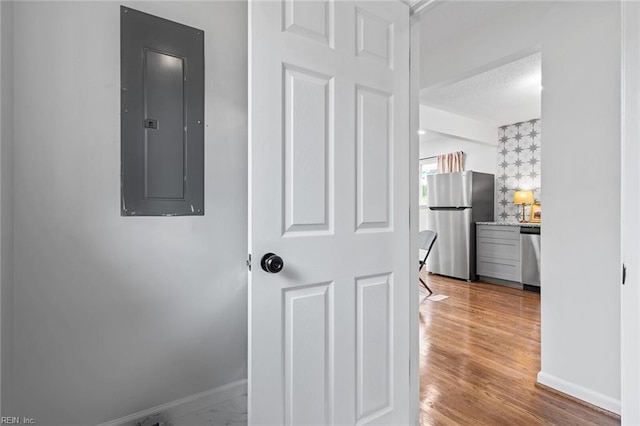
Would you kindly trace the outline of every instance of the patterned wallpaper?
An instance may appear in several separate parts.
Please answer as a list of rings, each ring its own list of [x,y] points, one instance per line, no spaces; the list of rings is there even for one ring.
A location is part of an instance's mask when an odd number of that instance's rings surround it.
[[[496,194],[496,222],[516,222],[520,220],[522,212],[522,206],[513,204],[513,196],[515,191],[521,189],[533,189],[535,201],[541,203],[541,122],[539,118],[499,127],[499,143],[497,151]],[[529,205],[525,210],[525,219],[529,219]]]

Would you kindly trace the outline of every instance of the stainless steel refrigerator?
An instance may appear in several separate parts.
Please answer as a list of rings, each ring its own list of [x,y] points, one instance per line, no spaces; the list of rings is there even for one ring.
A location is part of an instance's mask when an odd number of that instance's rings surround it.
[[[494,175],[470,171],[453,173],[427,175],[427,228],[433,230],[438,234],[436,242],[429,256],[426,267],[429,272],[471,281],[476,279],[475,222],[488,221],[494,221]]]

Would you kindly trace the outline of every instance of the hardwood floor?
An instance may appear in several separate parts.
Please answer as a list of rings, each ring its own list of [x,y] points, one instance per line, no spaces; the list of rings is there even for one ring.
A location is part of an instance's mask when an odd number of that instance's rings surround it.
[[[564,397],[535,386],[536,375],[540,369],[540,294],[484,283],[469,283],[424,273],[423,277],[435,294],[449,295],[448,299],[436,302],[423,301],[420,310],[421,353],[420,357],[421,379],[421,425],[584,425],[620,425],[619,420]],[[421,301],[428,293],[421,291]]]

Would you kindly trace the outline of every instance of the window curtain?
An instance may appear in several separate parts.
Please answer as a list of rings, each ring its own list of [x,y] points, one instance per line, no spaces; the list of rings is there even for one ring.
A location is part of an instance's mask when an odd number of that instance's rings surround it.
[[[450,153],[437,156],[438,164],[438,173],[448,173],[459,172],[464,170],[463,165],[463,151],[458,152]]]

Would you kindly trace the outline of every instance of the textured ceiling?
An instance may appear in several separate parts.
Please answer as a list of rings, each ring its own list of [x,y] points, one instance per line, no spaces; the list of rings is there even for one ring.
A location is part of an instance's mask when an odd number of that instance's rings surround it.
[[[504,125],[541,117],[541,54],[538,53],[516,61],[450,84],[436,85],[422,89],[420,93],[420,100],[422,104],[472,118],[497,126]]]

